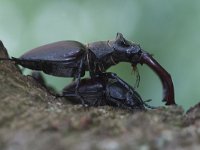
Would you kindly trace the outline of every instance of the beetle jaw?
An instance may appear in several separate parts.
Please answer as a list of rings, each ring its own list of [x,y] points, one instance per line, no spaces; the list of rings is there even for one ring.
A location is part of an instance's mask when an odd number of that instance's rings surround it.
[[[166,102],[166,105],[173,105],[177,103],[175,103],[174,94],[174,88],[172,80],[170,74],[155,60],[149,53],[145,52],[143,52],[140,57],[140,59],[138,63],[143,64],[145,64],[153,70],[158,76],[161,81],[163,88],[163,101]]]

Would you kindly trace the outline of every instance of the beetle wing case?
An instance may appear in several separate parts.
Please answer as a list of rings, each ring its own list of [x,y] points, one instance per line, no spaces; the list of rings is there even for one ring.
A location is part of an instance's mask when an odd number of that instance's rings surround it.
[[[19,58],[13,58],[16,62],[24,67],[35,70],[40,70],[48,74],[56,76],[65,77],[77,77],[79,68],[82,58],[83,60],[86,52],[86,48],[82,43],[75,41],[59,41],[61,42],[57,42],[41,46],[37,48],[31,50],[26,53]],[[81,76],[84,76],[85,72],[85,68],[83,65],[81,72]]]

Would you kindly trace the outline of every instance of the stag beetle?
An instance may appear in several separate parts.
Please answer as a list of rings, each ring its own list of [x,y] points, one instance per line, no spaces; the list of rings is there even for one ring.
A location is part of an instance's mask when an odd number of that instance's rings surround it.
[[[85,45],[77,41],[62,41],[49,44],[41,46],[37,48],[31,50],[26,53],[19,58],[13,58],[7,59],[1,58],[1,60],[10,60],[26,68],[42,71],[48,74],[56,76],[65,77],[72,77],[77,80],[75,90],[76,94],[80,96],[78,92],[79,85],[81,77],[84,77],[85,71],[89,71],[91,78],[97,77],[106,72],[109,67],[117,64],[120,62],[127,62],[131,63],[134,68],[138,64],[145,64],[149,66],[159,77],[162,83],[163,87],[163,101],[165,101],[167,105],[175,104],[174,95],[174,89],[171,77],[169,73],[148,53],[146,52],[138,45],[125,39],[121,33],[117,33],[116,40],[101,41],[90,43]],[[85,100],[81,100],[83,105]],[[112,76],[112,72],[110,75]]]
[[[142,99],[138,93],[129,85],[122,80],[122,79],[118,77],[114,74],[113,75],[105,73],[97,77],[91,78],[87,78],[80,80],[78,92],[84,101],[84,103],[88,105],[89,106],[100,106],[107,105],[128,109],[145,109],[145,105],[148,108],[156,108],[149,105],[144,101]],[[75,103],[80,103],[80,98],[76,95],[75,91],[76,89],[77,81],[74,81],[63,89],[63,93],[62,95],[72,102]]]

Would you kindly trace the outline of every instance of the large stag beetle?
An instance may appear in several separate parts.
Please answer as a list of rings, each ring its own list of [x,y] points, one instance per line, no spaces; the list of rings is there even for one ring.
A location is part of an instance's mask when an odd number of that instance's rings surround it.
[[[164,92],[163,101],[165,101],[167,105],[175,104],[173,83],[170,74],[147,52],[146,52],[138,45],[125,39],[121,33],[117,33],[116,40],[101,41],[90,43],[85,45],[79,42],[75,41],[62,41],[49,44],[30,50],[19,58],[13,58],[7,59],[1,58],[0,60],[9,60],[13,61],[17,64],[29,69],[42,71],[48,74],[61,77],[72,77],[76,79],[76,83],[75,90],[76,95],[80,97],[83,105],[84,101],[80,96],[78,88],[79,88],[80,80],[84,75],[85,71],[89,71],[91,79],[100,76],[105,73],[110,76],[114,78],[113,73],[107,73],[106,71],[109,67],[117,64],[120,62],[129,62],[134,68],[138,64],[145,64],[149,66],[159,77],[162,83]]]

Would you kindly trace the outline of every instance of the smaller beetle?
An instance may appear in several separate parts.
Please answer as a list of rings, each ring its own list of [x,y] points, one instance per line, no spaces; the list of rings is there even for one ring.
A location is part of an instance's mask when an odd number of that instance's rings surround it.
[[[147,107],[152,109],[156,107],[149,106],[151,105],[146,104],[146,102],[142,100],[141,96],[129,85],[119,77],[112,73],[106,72],[108,73],[101,74],[100,76],[93,78],[87,78],[80,80],[79,88],[78,91],[85,104],[89,106],[102,106],[106,105],[123,108],[126,109],[132,109],[130,110],[137,109],[144,110],[146,106]],[[72,103],[76,103],[80,104],[81,101],[80,97],[76,94],[75,90],[77,82],[76,80],[69,85],[64,88],[63,91],[62,95],[72,102]]]

